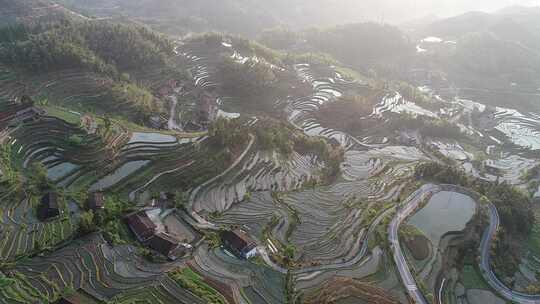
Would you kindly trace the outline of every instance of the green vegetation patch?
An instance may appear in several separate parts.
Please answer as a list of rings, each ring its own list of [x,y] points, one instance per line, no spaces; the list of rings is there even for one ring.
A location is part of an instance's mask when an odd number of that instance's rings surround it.
[[[461,274],[461,281],[463,285],[466,289],[489,289],[489,287],[484,280],[480,274],[475,266],[469,264],[465,264],[463,268]]]
[[[48,105],[44,106],[39,106],[46,111],[48,116],[51,116],[56,117],[65,121],[72,124],[79,124],[80,120],[80,116],[64,108],[59,107],[51,105]]]
[[[188,267],[183,269],[172,272],[168,274],[170,277],[183,287],[191,291],[196,295],[200,297],[208,303],[211,304],[226,304],[227,302],[223,296],[216,290],[206,283],[202,277],[191,269]]]
[[[535,210],[535,218],[536,220],[533,226],[527,241],[527,244],[528,248],[533,255],[540,258],[540,209],[537,208],[537,210]]]

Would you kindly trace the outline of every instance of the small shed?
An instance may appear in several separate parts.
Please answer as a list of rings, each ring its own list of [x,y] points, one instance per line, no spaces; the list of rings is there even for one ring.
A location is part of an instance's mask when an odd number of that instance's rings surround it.
[[[94,210],[94,211],[102,209],[104,209],[104,194],[101,192],[94,192],[89,195],[89,196],[87,200],[87,208],[90,210]]]
[[[50,192],[46,194],[41,198],[40,205],[38,209],[38,215],[41,220],[45,220],[56,217],[60,215],[59,200],[58,194],[54,192]]]

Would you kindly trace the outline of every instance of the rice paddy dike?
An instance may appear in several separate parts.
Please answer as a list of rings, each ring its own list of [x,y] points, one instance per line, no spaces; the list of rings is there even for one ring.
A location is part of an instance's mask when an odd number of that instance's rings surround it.
[[[414,88],[424,99],[408,99],[393,82],[380,86],[380,80],[352,78],[342,68],[314,59],[277,54],[235,37],[208,35],[179,41],[174,55],[187,71],[187,78],[167,96],[168,130],[153,129],[118,117],[109,118],[98,111],[90,114],[96,121],[98,132],[87,132],[80,122],[85,113],[78,112],[88,100],[99,109],[101,90],[86,87],[89,74],[65,73],[41,88],[58,94],[48,94],[48,104],[35,104],[46,112],[38,118],[1,130],[2,156],[0,164],[0,303],[52,303],[63,297],[82,296],[90,303],[327,303],[407,303],[412,294],[421,299],[435,299],[450,303],[480,303],[478,299],[501,297],[484,282],[475,253],[458,262],[462,243],[480,245],[481,232],[488,227],[481,198],[464,189],[418,181],[414,172],[419,165],[433,162],[450,164],[473,177],[487,182],[504,181],[529,192],[531,183],[540,182],[540,176],[527,174],[539,164],[537,156],[540,120],[537,114],[490,107],[471,100],[445,99],[428,88]],[[143,210],[160,229],[179,236],[193,249],[173,262],[140,244],[122,219],[125,215]],[[328,127],[317,115],[322,108],[329,111],[346,96],[366,97],[369,91],[368,114],[357,119],[366,122],[367,129],[350,132],[336,124]],[[253,69],[267,71],[269,82],[245,81],[277,92],[245,106],[253,92],[239,91],[232,95],[222,74],[224,61],[250,76]],[[216,94],[219,119],[206,130],[190,133],[184,129],[198,105],[197,95],[206,90]],[[232,255],[221,243],[219,232],[232,229],[243,229],[256,243],[257,257],[244,260]],[[102,222],[89,232],[81,228],[87,224],[86,195],[97,190],[106,193]],[[60,216],[43,222],[36,215],[41,196],[51,188],[60,194]],[[0,72],[1,106],[10,107],[10,100],[23,94],[14,72],[6,68]],[[441,120],[458,130],[459,136],[437,127]],[[415,276],[408,283],[400,268],[407,264]],[[148,77],[161,84],[160,72],[148,70]],[[403,266],[395,262],[396,247],[403,251]],[[68,86],[71,95],[59,100],[65,91],[54,87]],[[391,229],[396,222],[397,239],[392,239]],[[536,269],[538,263],[529,260],[527,266]],[[170,200],[164,193],[176,195]]]

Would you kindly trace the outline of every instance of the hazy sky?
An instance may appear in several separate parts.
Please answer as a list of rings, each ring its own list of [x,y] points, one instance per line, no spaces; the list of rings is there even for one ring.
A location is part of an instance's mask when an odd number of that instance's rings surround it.
[[[393,23],[399,23],[431,15],[435,15],[439,17],[447,17],[456,15],[471,11],[482,11],[491,12],[505,7],[517,5],[526,6],[540,6],[540,0],[331,0],[323,0],[331,9],[333,5],[343,5],[349,8],[346,14],[349,19],[363,18]],[[298,1],[306,1],[304,0],[295,0]]]
[[[422,10],[434,14],[447,16],[462,13],[466,11],[476,10],[491,11],[505,7],[515,5],[525,5],[529,6],[534,5],[540,5],[540,0],[392,0],[396,3],[408,3],[408,6],[412,8],[416,7],[417,10]]]

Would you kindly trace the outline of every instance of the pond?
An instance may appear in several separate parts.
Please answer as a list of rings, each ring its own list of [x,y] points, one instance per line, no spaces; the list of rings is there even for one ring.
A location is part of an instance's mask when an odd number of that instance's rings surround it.
[[[113,186],[120,181],[133,173],[141,168],[145,165],[151,161],[145,160],[137,161],[128,162],[121,166],[116,171],[111,174],[106,176],[90,187],[90,192],[95,191],[101,190],[109,188]]]
[[[55,181],[56,181],[64,177],[79,168],[79,166],[68,162],[63,163],[59,164],[47,169],[47,176],[50,180]]]
[[[438,37],[430,36],[431,37],[427,37],[421,40],[422,42],[433,43],[439,43],[443,42],[443,39],[442,39]]]
[[[219,111],[218,109],[217,117],[221,118],[230,119],[235,119],[240,117],[240,113],[227,112],[220,109]]]
[[[456,232],[464,230],[466,225],[474,215],[476,205],[474,200],[470,197],[461,193],[446,191],[441,191],[432,196],[427,205],[415,214],[408,222],[413,225],[423,232],[431,241],[434,246],[438,246],[439,241],[443,235],[449,232]]]
[[[134,132],[128,144],[137,143],[135,142],[156,143],[172,143],[177,141],[176,137],[170,135],[158,133],[152,133]]]

